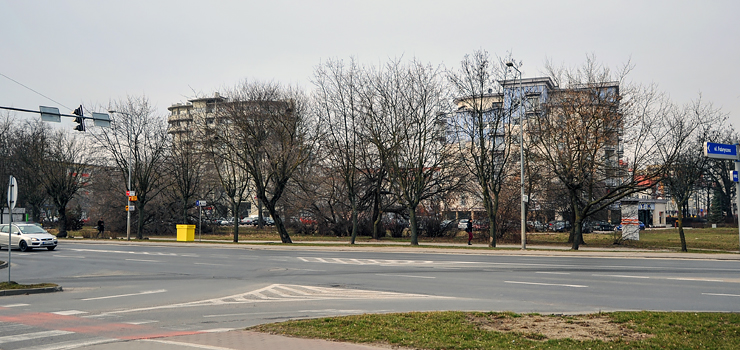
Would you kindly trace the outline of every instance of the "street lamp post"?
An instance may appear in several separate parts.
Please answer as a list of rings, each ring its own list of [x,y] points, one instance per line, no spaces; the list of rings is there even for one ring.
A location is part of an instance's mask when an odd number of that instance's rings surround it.
[[[132,153],[131,149],[130,128],[127,128],[127,137],[129,149],[128,156],[127,166],[128,170],[128,184],[127,188],[130,192],[131,188],[131,157]],[[131,228],[131,203],[130,198],[127,194],[127,240],[130,240]],[[131,115],[125,112],[120,112],[112,110],[107,111],[112,114],[117,113],[125,115],[130,119]],[[132,121],[129,120],[128,127]]]
[[[526,249],[526,213],[525,209],[526,205],[525,195],[524,172],[524,154],[523,150],[524,146],[523,139],[523,135],[524,131],[523,126],[523,114],[522,112],[524,91],[522,85],[522,72],[511,62],[507,62],[505,66],[515,69],[519,74],[519,111],[520,141],[520,172],[521,170],[520,178],[521,200],[520,204],[521,206],[521,239],[522,249]]]

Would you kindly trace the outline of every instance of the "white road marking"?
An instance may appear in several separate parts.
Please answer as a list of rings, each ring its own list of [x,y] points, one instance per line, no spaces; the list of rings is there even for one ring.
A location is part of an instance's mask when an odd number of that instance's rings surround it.
[[[85,259],[85,257],[83,256],[74,256],[58,255],[53,255],[53,257],[68,258],[74,258]]]
[[[547,274],[564,275],[570,275],[570,273],[564,272],[549,272],[544,271],[540,272],[536,272],[536,273],[541,274]]]
[[[127,261],[144,262],[153,262],[157,263],[161,261],[154,260],[138,259],[124,259]]]
[[[572,288],[586,288],[589,286],[583,285],[559,284],[544,283],[532,282],[512,281],[504,281],[505,283],[520,284],[534,285],[551,286],[571,287]]]
[[[206,315],[202,316],[205,318],[226,317],[240,316],[249,315],[268,315],[287,314],[285,313],[291,314],[296,313],[293,311],[274,311],[270,312],[254,312],[240,313],[226,314]],[[330,313],[334,314],[339,313],[351,313],[358,314],[367,313],[369,310],[347,310],[327,309],[322,310],[300,310],[296,312],[303,313]],[[387,312],[391,310],[377,310],[373,312]]]
[[[95,297],[91,298],[81,299],[83,301],[96,300],[107,299],[123,297],[134,296],[152,294],[163,293],[168,291],[165,289],[159,289],[161,290],[144,291],[137,293],[126,294],[120,295],[107,296],[99,297]]]
[[[191,302],[132,309],[113,311],[105,313],[106,315],[155,310],[191,307],[196,307],[264,302],[278,302],[320,300],[362,300],[387,299],[455,299],[451,297],[439,296],[421,294],[401,293],[351,289],[278,284],[274,284],[252,291],[220,298],[210,299]]]
[[[125,324],[138,325],[154,323],[160,322],[156,320],[143,320],[141,321],[137,321],[125,322],[121,322]]]
[[[30,348],[25,348],[23,349],[44,350],[68,350],[73,349],[100,344],[116,342],[120,342],[120,339],[106,338],[94,338],[92,339],[77,340],[71,341],[61,342],[44,346],[37,346]]]
[[[232,331],[237,329],[235,328],[218,328],[216,329],[202,330],[199,332],[210,333],[220,333]]]
[[[2,307],[8,308],[17,307],[29,306],[29,304],[24,304],[20,303],[18,304],[13,304],[3,305]]]
[[[228,348],[215,346],[195,344],[191,343],[180,342],[164,340],[156,339],[143,339],[139,341],[151,342],[164,344],[182,346],[195,348],[199,349],[216,350],[232,350],[234,349]]]
[[[68,316],[75,315],[84,314],[88,313],[88,312],[76,310],[69,310],[65,311],[52,312],[50,313],[60,315],[64,316]]]
[[[702,295],[720,296],[727,296],[736,297],[740,297],[740,295],[733,294],[729,294],[713,293],[702,293]]]
[[[436,263],[433,261],[401,260],[368,259],[342,258],[330,258],[308,257],[297,257],[302,261],[306,262],[339,264],[352,265],[370,265],[393,266],[407,266],[411,265],[415,266],[422,265],[430,265]],[[439,262],[435,264],[464,263],[471,263],[469,262]]]
[[[196,265],[200,265],[217,266],[227,266],[229,265],[221,264],[205,263],[193,263]]]
[[[712,282],[725,282],[724,280],[716,279],[695,278],[694,278],[665,278],[669,280],[689,281],[693,281]]]
[[[603,277],[608,277],[627,278],[646,279],[650,279],[651,277],[646,276],[642,276],[622,275],[617,275],[599,274],[592,274],[592,276]]]
[[[0,337],[0,344],[5,343],[13,342],[30,340],[43,338],[64,335],[71,334],[75,332],[56,330],[48,330],[46,331],[38,332],[15,335],[5,336]]]
[[[378,276],[400,277],[409,278],[417,278],[430,279],[434,279],[437,277],[427,276],[408,275],[396,274],[375,274]]]

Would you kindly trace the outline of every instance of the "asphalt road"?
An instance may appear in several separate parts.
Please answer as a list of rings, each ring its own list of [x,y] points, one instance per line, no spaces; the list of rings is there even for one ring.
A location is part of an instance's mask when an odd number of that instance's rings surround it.
[[[382,248],[359,251],[332,248],[290,249],[208,244],[172,244],[160,243],[132,244],[113,242],[104,244],[63,241],[56,251],[12,252],[11,279],[24,284],[51,282],[61,285],[65,292],[0,297],[0,349],[70,349],[129,340],[152,339],[220,332],[289,319],[353,314],[435,310],[471,310],[552,313],[582,313],[619,310],[709,311],[740,312],[740,260],[627,258],[623,257],[584,257],[569,253],[563,256],[505,255],[487,252],[481,254],[429,253],[417,249],[391,252]],[[7,278],[7,270],[0,270],[0,278]]]

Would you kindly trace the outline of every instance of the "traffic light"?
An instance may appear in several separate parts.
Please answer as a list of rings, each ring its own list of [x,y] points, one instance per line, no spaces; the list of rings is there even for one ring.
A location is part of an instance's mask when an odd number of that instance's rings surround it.
[[[81,104],[78,108],[73,111],[73,114],[79,116],[75,118],[75,123],[76,123],[80,124],[78,125],[74,128],[74,130],[81,131],[85,131],[84,119],[83,114],[83,108]]]

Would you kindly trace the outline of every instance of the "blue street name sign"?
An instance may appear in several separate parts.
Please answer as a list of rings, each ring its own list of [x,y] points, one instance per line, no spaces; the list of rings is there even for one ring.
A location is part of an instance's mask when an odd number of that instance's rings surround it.
[[[717,143],[705,142],[704,147],[704,155],[711,158],[726,159],[737,160],[738,158],[737,148],[736,145],[732,145],[724,144]]]
[[[740,182],[738,176],[738,171],[731,171],[731,175],[733,182]]]

